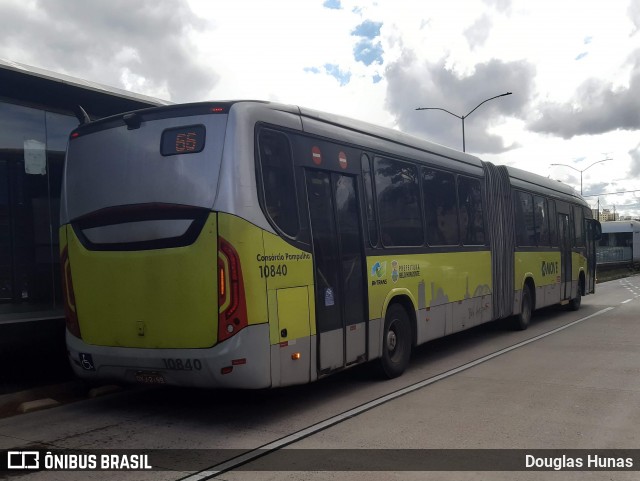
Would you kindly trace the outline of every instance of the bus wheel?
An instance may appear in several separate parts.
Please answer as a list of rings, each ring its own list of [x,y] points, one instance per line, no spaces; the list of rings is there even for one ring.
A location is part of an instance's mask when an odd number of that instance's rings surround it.
[[[580,308],[581,304],[582,292],[582,283],[579,283],[576,294],[576,297],[570,300],[568,306],[571,311],[576,311]]]
[[[384,377],[390,379],[400,376],[405,370],[408,365],[410,358],[412,342],[410,321],[405,309],[399,304],[393,304],[389,306],[386,314],[384,327],[382,356],[379,361],[379,370]]]
[[[513,326],[517,330],[526,330],[529,326],[532,314],[533,309],[533,305],[531,291],[529,285],[525,284],[522,293],[521,310],[519,314],[515,316]]]

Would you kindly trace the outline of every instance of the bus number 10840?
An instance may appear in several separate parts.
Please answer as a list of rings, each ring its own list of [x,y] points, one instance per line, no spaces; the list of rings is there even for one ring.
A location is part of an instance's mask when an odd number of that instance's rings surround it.
[[[287,276],[287,266],[283,264],[279,265],[272,265],[258,266],[260,270],[260,278],[266,278],[280,276]]]
[[[164,358],[162,359],[164,366],[164,368],[168,370],[184,370],[189,371],[194,370],[198,371],[202,369],[202,362],[198,359],[184,359]]]

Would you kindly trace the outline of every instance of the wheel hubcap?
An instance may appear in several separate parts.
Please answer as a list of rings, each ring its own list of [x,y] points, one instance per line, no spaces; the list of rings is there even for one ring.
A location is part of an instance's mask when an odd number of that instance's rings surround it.
[[[390,330],[387,334],[387,347],[389,351],[394,351],[397,343],[397,339],[396,334],[394,331]]]

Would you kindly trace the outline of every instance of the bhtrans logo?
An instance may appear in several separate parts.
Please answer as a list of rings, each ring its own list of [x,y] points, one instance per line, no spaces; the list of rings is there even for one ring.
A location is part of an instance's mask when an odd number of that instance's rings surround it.
[[[377,262],[372,266],[370,276],[372,279],[371,284],[372,286],[381,285],[386,285],[387,283],[386,275],[387,267],[387,261]]]
[[[40,463],[40,453],[37,451],[8,451],[7,456],[7,465],[8,469],[25,469],[23,470],[39,469]]]

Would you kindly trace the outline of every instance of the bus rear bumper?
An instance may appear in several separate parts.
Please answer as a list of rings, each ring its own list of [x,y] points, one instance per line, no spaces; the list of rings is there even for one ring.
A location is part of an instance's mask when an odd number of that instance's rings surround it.
[[[87,344],[67,331],[66,336],[67,347],[70,363],[76,375],[86,380],[104,381],[109,380],[131,383],[164,384],[169,385],[211,388],[238,388],[255,389],[271,387],[269,331],[269,324],[259,324],[246,327],[231,338],[211,348],[195,349],[178,348],[174,349],[158,349],[100,346]]]

